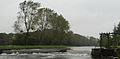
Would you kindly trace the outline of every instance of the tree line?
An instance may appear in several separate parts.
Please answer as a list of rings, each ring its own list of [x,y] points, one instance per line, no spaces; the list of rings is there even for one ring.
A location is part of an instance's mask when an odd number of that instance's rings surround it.
[[[46,35],[46,39],[42,40],[37,38],[39,36],[40,32],[33,32],[35,33],[31,32],[31,38],[29,40],[29,44],[32,45],[62,45],[77,46],[94,46],[99,44],[98,39],[97,39],[93,37],[89,37],[89,38],[78,34],[72,33],[73,34],[69,36],[72,36],[67,40],[68,39],[61,40],[64,41],[60,43],[59,40],[52,39],[53,38],[55,37],[51,37],[52,35]],[[4,33],[0,33],[0,45],[25,45],[26,41],[25,43],[24,38],[25,35],[21,34],[9,33],[10,34]],[[50,40],[50,36],[51,38]]]

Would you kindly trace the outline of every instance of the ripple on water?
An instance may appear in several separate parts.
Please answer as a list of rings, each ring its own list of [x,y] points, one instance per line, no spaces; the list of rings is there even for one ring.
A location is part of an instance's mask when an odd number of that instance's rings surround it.
[[[82,47],[78,48],[80,47],[77,48],[76,46],[75,48],[71,48],[74,50],[69,50],[68,52],[62,53],[58,52],[50,53],[35,53],[29,54],[23,53],[25,54],[14,53],[10,54],[2,53],[0,57],[0,59],[11,59],[9,58],[13,59],[17,59],[15,58],[19,59],[17,58],[22,59],[91,59],[90,55],[91,49],[92,48]]]

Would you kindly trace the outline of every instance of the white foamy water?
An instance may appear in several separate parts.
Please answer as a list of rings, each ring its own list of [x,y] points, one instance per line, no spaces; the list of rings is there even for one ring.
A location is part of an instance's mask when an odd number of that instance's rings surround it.
[[[36,53],[28,54],[24,53],[24,54],[15,53],[9,54],[3,53],[0,55],[0,59],[92,59],[90,54],[92,49],[93,48],[95,47],[69,47],[73,50],[68,50],[67,52],[63,53],[56,52],[52,53]]]

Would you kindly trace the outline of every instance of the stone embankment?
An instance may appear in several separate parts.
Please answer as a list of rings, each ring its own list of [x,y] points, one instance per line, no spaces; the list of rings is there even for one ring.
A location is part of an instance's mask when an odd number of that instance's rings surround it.
[[[116,59],[120,58],[120,48],[96,48],[92,49],[91,55],[93,56],[91,57],[100,57],[98,58],[106,57],[110,57]]]

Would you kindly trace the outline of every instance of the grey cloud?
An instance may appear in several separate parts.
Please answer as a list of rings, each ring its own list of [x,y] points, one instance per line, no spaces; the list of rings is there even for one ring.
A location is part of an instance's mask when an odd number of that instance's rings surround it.
[[[53,9],[57,12],[61,14],[69,21],[71,26],[71,30],[72,30],[76,33],[77,33],[87,36],[92,36],[99,37],[99,33],[102,32],[112,32],[112,31],[114,24],[118,24],[118,23],[120,19],[120,15],[119,17],[120,13],[120,6],[119,8],[120,4],[119,5],[120,1],[120,0],[33,0],[39,2],[40,2],[42,6],[43,7],[47,7]],[[1,26],[0,31],[1,32],[13,32],[13,30],[12,26],[15,20],[16,20],[17,12],[19,11],[18,7],[19,3],[23,1],[24,0],[2,0],[2,2],[0,2],[0,25],[1,23],[0,28]]]

